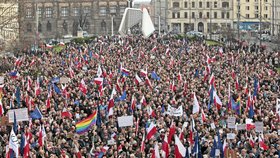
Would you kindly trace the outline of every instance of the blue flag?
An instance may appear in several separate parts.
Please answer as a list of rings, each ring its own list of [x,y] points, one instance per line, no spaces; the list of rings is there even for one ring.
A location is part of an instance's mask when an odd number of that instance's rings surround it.
[[[53,84],[54,91],[58,94],[59,94],[60,96],[61,92],[59,88],[56,84]]]
[[[115,101],[117,102],[122,101],[124,101],[126,98],[126,91],[124,91],[122,95],[122,97],[121,95],[118,99],[117,97]]]
[[[15,133],[16,134],[18,130],[18,127],[16,117],[15,110],[14,112],[14,116],[13,129]]]
[[[20,94],[20,89],[17,85],[16,89],[16,93],[15,94],[18,107],[20,107],[21,97],[20,99],[21,93]]]
[[[101,126],[101,122],[100,109],[100,105],[98,105],[97,119],[96,124],[99,128]]]
[[[194,77],[198,77],[199,79],[199,70],[197,69],[196,68]]]
[[[249,118],[253,119],[254,115],[254,112],[253,105],[248,105],[250,106],[249,109]]]
[[[21,136],[20,147],[20,155],[24,156],[23,155],[24,153],[24,149],[25,141],[24,132],[21,132]]]
[[[89,51],[89,56],[91,60],[93,56],[92,51]]]
[[[151,78],[158,81],[160,80],[160,78],[155,72],[154,70],[151,74]]]
[[[56,78],[52,78],[51,82],[54,83],[58,83],[60,80],[60,78],[58,77],[54,77]]]
[[[43,116],[39,109],[38,108],[37,106],[34,111],[30,113],[30,117],[33,119],[41,119]]]
[[[220,158],[223,158],[224,157],[223,146],[220,136],[219,132],[217,130],[218,141],[217,146],[218,144],[218,148],[220,151]]]
[[[215,137],[214,140],[213,145],[210,152],[210,156],[211,158],[215,158],[215,152],[217,148],[217,145]]]
[[[254,90],[253,94],[254,98],[256,98],[258,94],[258,79],[256,78],[254,78]]]
[[[208,111],[210,109],[212,104],[214,103],[214,87],[215,86],[211,85],[210,93],[210,97],[208,107]]]

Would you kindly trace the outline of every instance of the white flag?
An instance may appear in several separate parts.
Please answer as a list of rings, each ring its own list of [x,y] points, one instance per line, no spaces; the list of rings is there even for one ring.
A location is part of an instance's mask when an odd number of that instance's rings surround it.
[[[192,113],[194,114],[199,112],[199,106],[198,101],[194,92],[194,100],[193,105],[193,109]]]
[[[13,128],[11,131],[9,143],[9,149],[12,149],[14,151],[15,155],[16,158],[18,158],[19,154],[19,143],[18,139],[13,130]]]

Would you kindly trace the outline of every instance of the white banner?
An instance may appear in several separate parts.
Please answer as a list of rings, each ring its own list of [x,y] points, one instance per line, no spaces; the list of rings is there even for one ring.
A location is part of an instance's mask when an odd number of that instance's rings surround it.
[[[229,117],[227,120],[227,122],[228,128],[233,129],[237,128],[236,127],[235,125],[236,119],[235,117]]]
[[[240,124],[236,125],[237,130],[245,130],[246,128],[246,124]]]
[[[235,139],[235,136],[237,136],[233,133],[228,133],[227,135],[227,139]]]
[[[276,104],[276,114],[280,115],[280,99],[278,98],[277,97]]]
[[[256,132],[263,133],[263,129],[264,127],[263,122],[255,122],[255,128]]]
[[[19,109],[13,109],[8,111],[9,121],[9,123],[13,123],[14,121],[14,113],[15,111],[16,119],[17,122],[22,121],[29,121],[28,115],[28,111],[27,108],[21,108]]]
[[[4,84],[4,76],[0,76],[0,85],[3,84]]]
[[[166,114],[173,116],[182,116],[183,114],[183,110],[182,106],[180,106],[177,108],[171,107],[173,106],[168,105],[168,108]]]
[[[119,127],[122,127],[133,126],[133,116],[121,116],[123,117],[119,117],[117,118]]]

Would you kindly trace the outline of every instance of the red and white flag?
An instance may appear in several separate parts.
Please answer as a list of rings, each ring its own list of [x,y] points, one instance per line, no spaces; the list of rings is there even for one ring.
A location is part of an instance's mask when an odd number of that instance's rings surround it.
[[[103,78],[99,77],[98,78],[94,78],[94,83],[98,85],[104,84],[103,83]]]
[[[209,80],[209,84],[212,85],[214,84],[215,80],[215,79],[213,72]]]
[[[136,106],[136,98],[134,97],[134,93],[132,96],[131,103],[131,109],[134,110]]]
[[[176,132],[176,127],[174,122],[172,120],[171,125],[169,129],[168,140],[169,145],[170,144],[173,136]]]
[[[34,65],[36,61],[35,58],[33,58],[29,65],[30,67]]]
[[[135,75],[135,82],[138,86],[141,82],[142,84],[142,81],[140,77],[136,74]]]
[[[64,117],[72,118],[72,116],[71,112],[70,112],[64,107],[61,113],[61,117],[63,118]]]
[[[149,106],[148,107],[147,111],[149,115],[149,116],[154,117],[156,117],[156,114],[153,109]]]
[[[193,108],[192,112],[193,114],[198,113],[200,108],[199,105],[197,98],[194,92],[193,94],[194,99],[193,104]]]
[[[147,67],[146,70],[141,69],[140,72],[140,76],[145,77],[147,76]]]
[[[146,77],[145,82],[150,88],[151,89],[152,89],[152,85],[148,77]]]
[[[269,148],[269,146],[265,144],[265,142],[261,135],[259,137],[259,147],[263,150],[268,150]]]
[[[50,97],[48,95],[46,102],[46,107],[48,110],[51,106]]]
[[[238,77],[236,77],[235,86],[235,87],[238,92],[239,86],[239,84]]]
[[[82,79],[80,84],[79,87],[80,90],[85,96],[87,92],[87,87],[85,83],[84,79]]]
[[[143,152],[144,152],[145,148],[145,133],[144,133],[142,138],[140,151]]]
[[[154,123],[152,121],[149,126],[146,130],[147,134],[147,140],[149,140],[156,134],[157,130],[157,129]]]
[[[220,110],[222,106],[222,102],[217,94],[218,93],[214,90],[213,94],[214,92],[213,97],[214,95],[214,103],[217,109]]]
[[[1,117],[4,116],[4,110],[2,100],[0,97],[0,115]]]
[[[166,132],[162,145],[162,157],[164,158],[168,158],[169,154],[169,145],[167,137],[167,133]]]
[[[160,158],[159,148],[158,143],[155,143],[153,153],[152,151],[152,155],[151,158]]]
[[[32,81],[31,79],[28,75],[27,79],[28,77],[27,82],[28,82],[27,85],[27,90],[29,93],[31,89]]]
[[[35,83],[35,96],[41,95],[39,94],[41,93],[40,84],[39,77],[37,77],[37,79]]]
[[[236,75],[234,69],[232,69],[231,75],[233,80],[235,80]]]
[[[97,73],[97,77],[100,78],[102,74],[102,70],[100,65],[98,65]]]
[[[186,151],[186,149],[176,134],[175,136],[175,158],[181,158],[185,157]]]
[[[251,133],[250,135],[249,142],[249,143],[252,148],[254,148],[255,144],[254,138],[253,140]]]
[[[69,75],[71,79],[74,78],[75,75],[73,70],[70,66],[69,69]]]
[[[17,58],[14,64],[16,66],[21,66],[22,64],[22,58]]]
[[[147,106],[146,100],[144,96],[145,95],[143,95],[140,101],[141,105],[146,106]]]
[[[75,145],[75,151],[74,152],[77,158],[82,158],[82,156],[80,152],[78,147]]]
[[[206,120],[206,116],[202,107],[201,112],[201,116],[203,124],[205,121],[206,123],[207,118]]]
[[[225,154],[228,147],[226,139],[224,139],[223,146],[223,150],[224,154]]]
[[[245,122],[246,124],[246,130],[250,130],[255,128],[255,126],[252,119],[246,118]]]
[[[182,81],[182,76],[180,72],[179,72],[177,77],[178,81]]]
[[[48,49],[52,49],[54,47],[52,45],[46,44],[46,48]]]
[[[108,116],[114,115],[113,114],[113,112],[114,108],[113,110],[114,106],[114,95],[116,95],[117,94],[114,86],[113,89],[114,90],[112,90],[109,102],[108,107]]]
[[[176,87],[174,83],[174,79],[170,84],[170,88],[169,86],[170,91],[175,92],[176,91]]]
[[[45,129],[43,125],[41,125],[39,130],[39,134],[38,143],[40,147],[43,147],[44,146],[46,134]]]

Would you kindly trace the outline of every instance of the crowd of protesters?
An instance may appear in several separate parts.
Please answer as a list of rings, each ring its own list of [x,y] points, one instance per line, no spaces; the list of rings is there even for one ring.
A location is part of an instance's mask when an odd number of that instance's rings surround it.
[[[272,158],[280,156],[279,122],[280,118],[276,111],[277,98],[280,98],[280,76],[278,71],[280,57],[278,52],[266,52],[244,51],[241,47],[237,50],[231,50],[224,46],[208,46],[204,43],[198,42],[191,42],[170,36],[144,38],[139,36],[129,36],[125,37],[113,36],[111,37],[98,37],[90,43],[79,44],[71,43],[65,45],[63,50],[56,52],[50,48],[45,51],[33,53],[23,52],[14,57],[3,57],[0,63],[14,63],[13,68],[2,73],[4,77],[4,82],[1,87],[2,118],[8,115],[9,109],[27,108],[29,115],[39,109],[42,115],[40,119],[32,118],[28,121],[18,121],[17,129],[13,129],[13,123],[3,122],[0,129],[1,136],[0,157],[5,157],[9,152],[10,133],[12,128],[17,136],[20,150],[19,155],[24,155],[21,136],[25,135],[26,142],[31,145],[28,157],[34,158],[90,157],[123,157],[153,157],[158,151],[161,158],[166,154],[164,145],[165,137],[170,137],[168,148],[168,157],[175,157],[178,144],[174,137],[179,137],[180,141],[186,149],[186,153],[180,156],[187,157],[228,157],[255,158],[268,157]],[[246,120],[252,118],[251,126],[256,122],[263,122],[263,132],[257,132],[254,127],[241,130],[229,128],[227,122],[228,117],[236,117],[236,124],[248,124]],[[89,116],[94,112],[98,112],[96,123],[86,132],[82,134],[76,133],[76,124]],[[117,117],[133,115],[133,126],[119,127]],[[167,113],[170,106],[175,109],[181,107],[183,112],[181,116],[173,116],[172,113]],[[156,131],[150,139],[146,139],[149,125],[155,123]],[[109,103],[112,96],[114,101],[113,112],[109,117]],[[103,78],[102,86],[95,83],[94,78]],[[70,78],[66,84],[55,79]],[[218,105],[215,95],[220,98],[222,105]],[[142,81],[135,82],[136,74]],[[235,134],[235,138],[229,138],[228,134]],[[115,94],[111,96],[113,89],[117,90]],[[66,111],[69,115],[61,116]],[[82,91],[81,84],[86,90]],[[44,133],[42,142],[42,128]],[[122,72],[123,69],[130,72]],[[136,106],[132,107],[135,101]],[[195,102],[197,98],[198,106]]]

